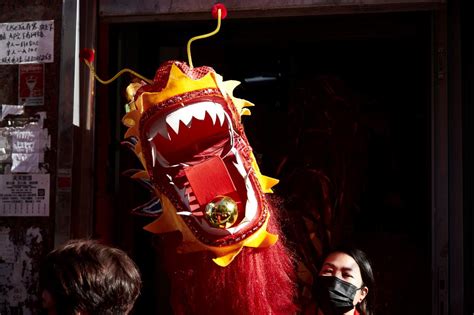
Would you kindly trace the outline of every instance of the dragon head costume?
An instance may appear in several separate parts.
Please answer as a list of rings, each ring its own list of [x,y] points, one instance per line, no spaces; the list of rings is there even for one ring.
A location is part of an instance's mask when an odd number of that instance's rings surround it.
[[[189,68],[184,62],[168,61],[159,68],[151,84],[131,83],[126,90],[130,100],[130,110],[122,120],[129,129],[124,137],[133,139],[129,142],[146,170],[133,176],[150,183],[157,199],[161,200],[162,210],[152,214],[149,204],[136,210],[140,213],[158,216],[154,222],[144,228],[150,232],[159,233],[178,231],[182,233],[183,239],[178,251],[182,253],[201,251],[210,251],[215,255],[214,262],[220,266],[227,266],[244,247],[262,248],[272,246],[277,240],[277,236],[266,231],[269,218],[268,205],[264,196],[279,181],[261,174],[246,137],[240,117],[250,113],[247,107],[254,106],[250,102],[234,97],[232,91],[240,83],[236,81],[225,81],[210,67]]]
[[[291,259],[286,249],[278,239],[279,229],[276,212],[265,196],[278,181],[261,174],[245,134],[240,116],[250,114],[249,107],[254,104],[233,96],[233,90],[240,83],[236,81],[226,81],[210,67],[189,68],[184,62],[168,61],[160,66],[152,82],[131,83],[127,89],[130,110],[122,119],[128,129],[125,135],[127,145],[135,152],[145,169],[135,173],[132,177],[145,183],[155,196],[151,201],[133,211],[138,214],[156,217],[154,221],[144,228],[150,232],[164,235],[178,231],[182,235],[181,244],[168,250],[165,255],[171,280],[171,303],[176,314],[291,314],[296,310],[292,300],[294,288],[292,275],[293,271]]]

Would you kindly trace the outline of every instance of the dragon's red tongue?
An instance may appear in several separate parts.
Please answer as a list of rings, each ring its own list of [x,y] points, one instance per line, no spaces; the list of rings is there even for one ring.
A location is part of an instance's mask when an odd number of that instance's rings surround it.
[[[235,186],[229,173],[223,161],[220,157],[217,156],[210,158],[202,163],[189,167],[184,170],[187,178],[198,202],[201,207],[201,209],[207,205],[211,200],[220,195],[233,196],[237,195]]]

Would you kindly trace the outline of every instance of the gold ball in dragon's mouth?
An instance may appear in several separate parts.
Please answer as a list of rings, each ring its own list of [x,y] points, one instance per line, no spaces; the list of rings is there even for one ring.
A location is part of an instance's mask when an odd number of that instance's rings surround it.
[[[205,217],[212,227],[221,228],[228,228],[232,226],[237,220],[238,216],[238,207],[236,202],[231,198],[227,196],[217,196],[210,202],[206,205],[205,212]]]

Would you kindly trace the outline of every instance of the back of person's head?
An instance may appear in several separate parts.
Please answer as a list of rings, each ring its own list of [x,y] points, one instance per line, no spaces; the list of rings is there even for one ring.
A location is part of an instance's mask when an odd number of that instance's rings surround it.
[[[331,254],[336,253],[343,253],[353,258],[359,267],[363,286],[368,288],[368,294],[361,303],[356,306],[361,315],[372,315],[374,314],[376,291],[374,274],[372,268],[370,260],[364,251],[361,250],[350,245],[341,245],[331,249],[323,256],[320,267]]]
[[[72,240],[49,253],[44,260],[40,273],[40,280],[42,288],[49,293],[54,301],[55,313],[59,315],[85,314],[92,315],[106,315],[111,314],[118,315],[127,314],[132,308],[140,292],[141,286],[140,274],[134,262],[122,250],[104,245],[92,240]]]

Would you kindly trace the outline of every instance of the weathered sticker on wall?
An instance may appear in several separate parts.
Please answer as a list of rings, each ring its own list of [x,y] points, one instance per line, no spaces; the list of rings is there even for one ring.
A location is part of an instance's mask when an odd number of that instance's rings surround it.
[[[18,98],[19,104],[29,106],[39,106],[44,105],[44,64],[25,64],[23,65],[19,65],[18,70]]]
[[[13,229],[6,226],[0,226],[0,314],[33,314],[37,304],[39,287],[38,282],[39,258],[42,254],[43,248],[43,231],[38,227],[17,228]]]

